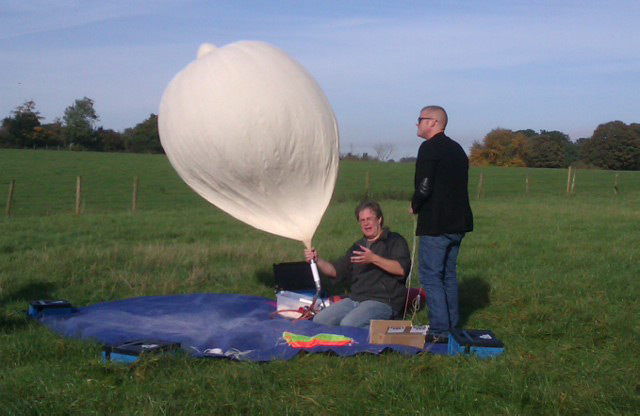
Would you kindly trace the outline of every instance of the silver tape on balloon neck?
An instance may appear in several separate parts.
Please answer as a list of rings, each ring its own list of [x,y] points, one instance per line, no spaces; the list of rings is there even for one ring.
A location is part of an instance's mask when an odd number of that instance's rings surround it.
[[[310,262],[310,265],[313,277],[317,292],[319,293],[321,290],[321,285],[320,278],[316,262],[315,260],[314,260]]]

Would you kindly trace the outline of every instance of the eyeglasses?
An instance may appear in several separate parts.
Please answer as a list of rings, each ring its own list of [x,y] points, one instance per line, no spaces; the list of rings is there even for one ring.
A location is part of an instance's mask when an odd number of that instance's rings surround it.
[[[423,121],[421,120],[436,120],[436,119],[428,117],[420,117],[417,119],[417,123],[419,124]]]

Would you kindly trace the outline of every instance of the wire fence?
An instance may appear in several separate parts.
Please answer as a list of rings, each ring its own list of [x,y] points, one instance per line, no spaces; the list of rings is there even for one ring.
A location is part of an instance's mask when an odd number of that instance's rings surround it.
[[[180,210],[210,206],[207,202],[188,187],[178,176],[163,155],[136,155],[34,151],[4,151],[0,152],[0,189],[5,189],[4,204],[1,208],[5,217],[15,216],[100,213],[105,212],[143,212],[149,210]],[[490,198],[539,197],[544,196],[640,198],[640,172],[622,172],[595,170],[504,168],[470,168],[469,193],[471,199],[477,201]],[[358,201],[367,198],[382,200],[408,200],[412,197],[414,165],[410,163],[394,163],[342,161],[332,202]]]

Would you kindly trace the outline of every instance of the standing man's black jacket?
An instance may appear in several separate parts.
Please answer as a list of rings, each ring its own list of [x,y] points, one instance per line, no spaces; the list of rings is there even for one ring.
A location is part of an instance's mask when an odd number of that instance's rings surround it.
[[[418,221],[416,235],[426,235],[435,236],[448,233],[465,233],[473,230],[473,217],[469,202],[468,191],[468,175],[469,163],[467,155],[459,144],[448,137],[443,133],[439,133],[430,139],[423,142],[420,146],[416,163],[415,178],[415,190],[412,200],[412,206],[414,213],[418,214]]]

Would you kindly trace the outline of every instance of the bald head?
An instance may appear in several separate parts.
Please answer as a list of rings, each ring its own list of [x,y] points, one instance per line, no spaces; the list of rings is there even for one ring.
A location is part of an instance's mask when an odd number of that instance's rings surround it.
[[[427,140],[442,132],[444,132],[448,121],[447,113],[441,106],[426,106],[421,110],[417,125],[418,129],[417,134],[418,136]]]
[[[422,108],[421,112],[421,116],[424,116],[434,118],[443,131],[444,131],[448,122],[448,117],[446,112],[443,107],[439,106],[432,105],[430,106],[426,106]]]

